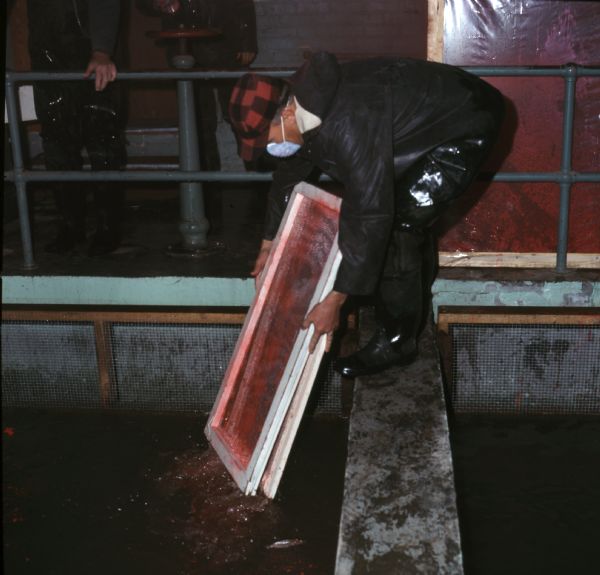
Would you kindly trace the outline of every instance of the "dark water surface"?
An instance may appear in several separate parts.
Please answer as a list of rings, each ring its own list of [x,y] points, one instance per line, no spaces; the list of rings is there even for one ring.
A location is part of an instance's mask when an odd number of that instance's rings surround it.
[[[37,574],[151,574],[317,575],[333,573],[342,496],[347,430],[344,420],[309,420],[303,423],[275,500],[243,496],[203,437],[205,418],[196,416],[139,415],[89,412],[67,413],[32,411],[14,411],[2,413],[4,568],[6,575]]]
[[[454,419],[451,426],[461,532],[466,575],[594,575],[600,573],[600,418],[512,418],[489,416]]]

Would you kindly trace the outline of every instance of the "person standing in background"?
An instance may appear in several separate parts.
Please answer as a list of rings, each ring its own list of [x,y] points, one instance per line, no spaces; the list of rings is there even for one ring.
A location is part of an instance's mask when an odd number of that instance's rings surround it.
[[[126,150],[124,134],[125,118],[123,111],[121,90],[115,81],[117,70],[113,58],[117,41],[121,6],[119,0],[28,0],[29,51],[32,71],[84,71],[85,77],[95,76],[94,82],[73,81],[39,82],[34,85],[34,98],[37,115],[40,121],[45,165],[47,170],[81,170],[83,166],[82,149],[86,149],[92,170],[122,170],[126,164]],[[95,256],[111,253],[119,247],[121,239],[121,220],[124,192],[120,186],[113,184],[67,182],[55,184],[53,189],[60,218],[57,237],[44,248],[50,253],[67,253],[86,241],[86,189],[93,189],[96,220],[96,229],[88,248],[88,255]]]

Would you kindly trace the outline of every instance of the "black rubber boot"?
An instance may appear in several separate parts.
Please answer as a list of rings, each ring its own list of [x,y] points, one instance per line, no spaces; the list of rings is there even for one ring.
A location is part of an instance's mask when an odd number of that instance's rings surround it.
[[[334,362],[334,369],[344,377],[352,378],[381,372],[391,367],[410,365],[418,356],[416,338],[410,338],[404,341],[394,341],[387,334],[385,329],[380,326],[365,347],[348,357],[340,358]]]
[[[44,246],[44,251],[48,253],[61,254],[65,254],[71,252],[80,244],[85,243],[86,239],[85,227],[86,211],[86,199],[85,192],[72,183],[60,183],[55,185],[54,191],[54,195],[59,217],[59,221],[57,234],[54,240]]]

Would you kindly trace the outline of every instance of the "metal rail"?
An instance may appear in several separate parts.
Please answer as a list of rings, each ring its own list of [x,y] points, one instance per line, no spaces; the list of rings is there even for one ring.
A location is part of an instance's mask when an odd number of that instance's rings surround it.
[[[17,72],[7,71],[5,77],[5,91],[10,140],[13,157],[13,170],[5,171],[4,179],[14,182],[16,190],[25,270],[30,270],[36,267],[33,254],[26,187],[29,182],[51,181],[110,181],[205,182],[220,181],[227,182],[268,181],[272,179],[272,174],[247,172],[236,173],[196,171],[171,170],[83,171],[35,171],[24,168],[21,137],[19,130],[19,111],[16,93],[18,85],[25,82],[67,80],[84,80],[82,72],[53,73],[47,72]],[[600,172],[573,172],[572,166],[573,130],[576,80],[585,76],[600,76],[600,67],[582,67],[571,63],[561,67],[464,67],[467,71],[481,76],[562,77],[565,82],[565,98],[563,112],[562,150],[560,172],[497,172],[491,181],[518,182],[553,182],[560,186],[560,197],[557,242],[556,272],[567,271],[568,225],[571,186],[575,183],[586,182],[600,182]],[[117,79],[130,81],[141,80],[182,80],[238,78],[246,72],[240,71],[170,71],[152,72],[142,71],[138,72],[119,72]],[[294,70],[282,69],[278,70],[258,68],[254,71],[277,77],[288,77]]]

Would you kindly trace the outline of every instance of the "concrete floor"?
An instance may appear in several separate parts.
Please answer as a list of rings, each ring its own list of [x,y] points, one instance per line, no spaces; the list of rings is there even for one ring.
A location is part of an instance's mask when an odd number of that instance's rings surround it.
[[[444,393],[433,329],[430,325],[420,338],[420,357],[412,365],[356,380],[353,406],[350,420],[344,494],[335,575],[377,575],[430,573],[460,575],[463,570],[451,451]],[[361,339],[364,343],[372,328],[372,316],[361,313]]]

